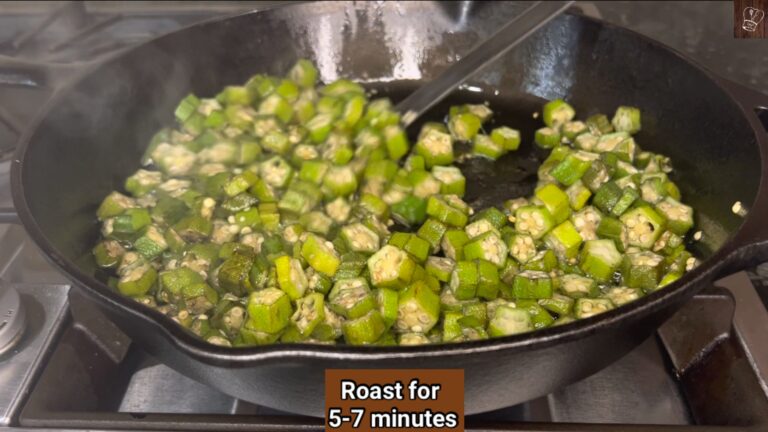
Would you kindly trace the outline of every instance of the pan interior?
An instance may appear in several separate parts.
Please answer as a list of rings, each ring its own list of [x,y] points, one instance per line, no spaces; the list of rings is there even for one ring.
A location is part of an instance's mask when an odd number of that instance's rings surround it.
[[[35,223],[57,254],[87,274],[94,274],[89,251],[100,234],[94,215],[99,202],[109,191],[122,188],[123,180],[139,167],[139,160],[152,134],[163,125],[171,124],[173,107],[188,92],[210,97],[225,85],[241,83],[254,73],[284,74],[297,58],[308,58],[318,63],[323,81],[344,77],[363,81],[380,96],[388,95],[397,100],[422,81],[426,81],[519,10],[489,1],[464,15],[434,3],[327,3],[255,13],[197,26],[144,45],[100,67],[57,100],[29,138],[23,157],[22,185],[24,198]],[[524,146],[494,164],[481,161],[467,163],[469,200],[480,206],[531,193],[536,177],[536,168],[544,154],[530,143],[539,122],[531,116],[545,100],[561,97],[572,103],[581,119],[600,111],[611,115],[619,104],[639,106],[643,112],[643,130],[636,138],[642,148],[671,156],[675,170],[672,176],[681,189],[684,200],[695,208],[697,228],[703,231],[703,239],[692,246],[703,259],[721,246],[743,221],[729,210],[736,200],[748,205],[754,200],[761,175],[759,153],[753,132],[738,107],[704,72],[665,49],[634,34],[570,14],[558,18],[457,92],[449,101],[435,108],[425,120],[439,120],[449,103],[489,101],[496,114],[495,122],[522,129]]]

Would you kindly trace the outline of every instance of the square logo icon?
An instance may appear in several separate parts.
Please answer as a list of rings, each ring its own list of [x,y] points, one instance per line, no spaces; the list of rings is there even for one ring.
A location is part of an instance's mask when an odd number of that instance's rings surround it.
[[[768,30],[766,30],[766,19],[765,15],[768,10],[768,0],[733,0],[734,8],[733,19],[734,37],[741,39],[758,39],[768,37]]]

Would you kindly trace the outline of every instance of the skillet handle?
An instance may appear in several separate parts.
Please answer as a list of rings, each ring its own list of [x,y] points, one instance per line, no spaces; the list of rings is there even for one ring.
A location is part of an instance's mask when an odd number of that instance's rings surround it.
[[[755,200],[750,207],[744,207],[747,211],[746,220],[743,227],[730,242],[729,250],[722,264],[717,271],[718,276],[724,276],[753,267],[764,262],[768,261],[768,171],[768,116],[768,95],[728,80],[722,78],[718,80],[723,87],[728,90],[741,106],[749,121],[755,131],[760,152],[762,171],[758,192]]]

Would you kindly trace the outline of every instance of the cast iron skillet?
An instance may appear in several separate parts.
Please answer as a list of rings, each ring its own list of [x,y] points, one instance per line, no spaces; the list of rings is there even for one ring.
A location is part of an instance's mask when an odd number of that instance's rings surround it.
[[[241,399],[290,412],[319,416],[323,414],[323,371],[327,368],[464,368],[466,375],[466,412],[470,414],[512,405],[547,393],[605,367],[645,339],[691,295],[717,277],[768,257],[768,200],[765,168],[768,164],[768,139],[752,109],[759,102],[746,92],[741,106],[718,78],[660,44],[623,29],[575,15],[564,15],[552,22],[469,84],[475,100],[489,99],[503,122],[522,128],[526,143],[520,150],[491,166],[473,167],[468,196],[478,204],[529,193],[535,178],[535,163],[541,156],[529,145],[537,122],[530,118],[543,99],[566,97],[583,117],[596,112],[612,112],[619,103],[643,108],[643,131],[636,137],[643,148],[670,155],[676,168],[674,176],[687,202],[696,209],[696,227],[704,237],[693,246],[703,263],[672,286],[610,312],[564,326],[510,337],[467,343],[417,347],[373,347],[281,345],[236,349],[208,345],[160,314],[119,295],[95,278],[89,250],[100,234],[94,215],[98,202],[136,168],[150,136],[163,125],[171,123],[173,107],[188,91],[211,96],[224,85],[243,82],[256,72],[283,74],[297,58],[306,57],[318,63],[324,81],[342,76],[367,82],[372,88],[396,98],[434,76],[450,62],[519,11],[509,4],[489,2],[473,11],[454,14],[435,3],[396,3],[361,2],[307,4],[270,10],[197,25],[139,46],[89,71],[67,90],[56,95],[22,139],[12,169],[13,199],[20,218],[33,240],[60,269],[136,343],[180,372]],[[733,214],[730,209],[737,200],[750,210],[745,219]]]

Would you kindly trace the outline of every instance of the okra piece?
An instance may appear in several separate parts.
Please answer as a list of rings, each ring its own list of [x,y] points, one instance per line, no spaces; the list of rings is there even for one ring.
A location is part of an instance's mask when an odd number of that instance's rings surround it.
[[[482,123],[479,117],[472,113],[469,112],[465,112],[450,116],[448,126],[452,136],[456,139],[462,141],[471,141],[477,134],[481,127]]]
[[[386,324],[377,310],[371,310],[365,315],[352,320],[347,320],[342,323],[342,330],[346,343],[353,345],[360,345],[371,344],[377,341],[385,332],[387,328]]]
[[[525,234],[515,234],[508,240],[508,248],[510,256],[514,258],[518,262],[522,264],[526,263],[536,255],[537,251],[533,237]]]
[[[293,108],[287,100],[277,93],[273,93],[261,101],[258,108],[258,113],[260,114],[273,115],[279,119],[284,123],[288,123],[293,116]]]
[[[441,282],[446,283],[450,280],[451,274],[456,265],[455,261],[450,258],[444,257],[431,256],[427,258],[425,265],[425,269],[429,275],[434,277]]]
[[[577,181],[574,183],[565,190],[565,192],[568,197],[570,206],[574,211],[578,211],[585,207],[592,195],[592,193],[581,181]]]
[[[495,229],[502,229],[506,225],[507,221],[507,216],[503,212],[498,209],[494,207],[489,207],[476,213],[472,218],[472,222],[485,221],[489,222]]]
[[[156,188],[162,181],[162,173],[155,171],[151,171],[140,169],[135,173],[126,179],[125,184],[125,190],[135,197],[145,196]],[[118,207],[121,207],[118,201]]]
[[[537,271],[526,270],[516,275],[513,282],[513,294],[516,299],[531,299],[535,300],[539,299],[548,298],[552,296],[553,289],[552,280],[548,273]]]
[[[368,286],[368,282],[363,278],[353,278],[351,279],[343,279],[336,282],[328,295],[328,306],[333,311],[346,318],[352,319],[360,317],[364,315],[376,307],[376,300]]]
[[[410,233],[398,232],[394,232],[388,241],[388,244],[395,246],[401,249],[403,249],[407,243],[410,239],[411,235]]]
[[[468,220],[467,210],[457,204],[456,200],[448,197],[455,197],[455,195],[438,195],[429,197],[427,203],[426,214],[447,225],[455,227],[463,227],[467,224]]]
[[[611,122],[615,130],[634,134],[641,130],[641,114],[639,109],[635,107],[625,106],[619,106],[616,111]]]
[[[642,252],[629,253],[624,256],[622,267],[622,273],[624,284],[631,288],[641,288],[647,290],[652,290],[656,288],[664,272],[664,258],[661,256],[649,251],[640,251]]]
[[[498,296],[500,283],[499,270],[496,265],[488,261],[481,259],[477,261],[478,283],[476,292],[476,296],[485,300],[493,300]]]
[[[595,114],[587,118],[586,124],[592,134],[599,135],[607,134],[613,132],[614,130],[612,125],[608,118],[605,114]]]
[[[526,310],[520,309],[507,305],[500,305],[495,310],[490,320],[488,327],[488,334],[492,337],[499,337],[522,333],[534,330],[534,326],[530,315]]]
[[[592,151],[595,147],[599,137],[590,132],[586,132],[580,134],[573,139],[575,147],[585,151]]]
[[[665,231],[655,243],[652,250],[663,255],[674,255],[679,250],[685,248],[684,241],[682,237],[669,231]]]
[[[604,163],[598,160],[593,162],[590,167],[581,178],[582,182],[595,194],[602,185],[610,181],[612,172],[612,168],[610,168]]]
[[[656,204],[656,211],[666,219],[666,227],[675,234],[682,236],[688,232],[693,225],[693,209],[689,206],[685,205],[670,197],[666,197]]]
[[[334,166],[329,169],[323,179],[323,187],[326,192],[326,195],[332,197],[343,196],[347,196],[355,192],[358,186],[357,179],[351,168],[347,166],[343,167]]]
[[[317,325],[311,335],[312,339],[329,342],[334,341],[342,336],[342,324],[344,319],[336,314],[328,308],[327,303],[324,307],[324,320]]]
[[[590,240],[585,243],[581,254],[580,267],[584,272],[600,282],[609,282],[613,277],[614,273],[620,266],[622,259],[621,255],[616,248],[613,240]]]
[[[190,285],[187,285],[182,288],[182,294],[185,306],[187,311],[192,314],[197,315],[205,313],[214,307],[218,301],[218,293],[206,283],[203,282]]]
[[[301,250],[301,257],[313,268],[317,271],[322,273],[330,277],[334,276],[341,262],[332,244],[313,234],[309,234],[303,244]]]
[[[440,193],[441,183],[432,176],[430,172],[416,170],[410,172],[408,175],[409,181],[413,187],[412,194],[420,198],[426,198],[432,195]]]
[[[225,296],[215,308],[211,321],[212,325],[225,333],[228,337],[233,338],[238,335],[246,319],[246,311],[244,306],[236,299],[229,299]]]
[[[399,335],[398,344],[401,346],[410,346],[423,345],[431,343],[428,337],[422,333],[405,333]]]
[[[431,168],[437,165],[448,165],[452,164],[454,160],[453,145],[453,141],[451,135],[434,129],[428,129],[419,139],[414,147],[415,153],[423,157],[427,168]]]
[[[165,239],[164,235],[155,225],[149,225],[146,229],[141,237],[134,242],[134,249],[138,252],[145,258],[150,261],[162,254],[168,248],[168,244]]]
[[[359,203],[359,208],[368,213],[380,219],[386,219],[389,215],[389,206],[381,198],[375,195],[367,193],[360,194]]]
[[[555,222],[552,216],[545,206],[525,206],[518,208],[515,212],[515,230],[521,233],[530,235],[533,239],[537,240],[541,238],[555,226]],[[566,206],[567,204],[567,196],[566,198]]]
[[[619,251],[625,251],[627,244],[627,227],[619,220],[612,217],[602,217],[596,231],[599,237],[606,239],[610,239],[614,241]]]
[[[505,126],[494,128],[491,132],[490,138],[506,152],[511,151],[516,151],[519,147],[521,140],[519,131]]]
[[[470,239],[464,230],[452,229],[448,229],[443,236],[441,243],[441,248],[445,255],[447,257],[455,261],[463,260],[464,256],[463,251],[464,246]]]
[[[591,206],[587,206],[578,212],[572,215],[570,220],[572,221],[575,227],[584,241],[595,240],[598,238],[597,234],[597,230],[602,218],[602,214],[595,208]]]
[[[261,178],[267,185],[278,188],[286,186],[293,175],[293,169],[281,156],[275,156],[259,164],[259,170]]]
[[[310,160],[302,162],[300,170],[298,175],[299,179],[313,183],[317,185],[322,184],[322,181],[330,166],[329,162],[323,161]]]
[[[450,287],[456,299],[461,300],[467,300],[475,297],[479,280],[478,266],[476,261],[458,261],[451,275],[450,283]]]
[[[256,330],[250,327],[250,323],[246,321],[246,324],[240,329],[239,340],[240,343],[245,346],[260,345],[267,345],[277,342],[282,334],[281,332],[271,333]]]
[[[117,234],[132,235],[137,234],[145,227],[151,224],[151,218],[149,213],[146,209],[140,208],[131,208],[125,210],[122,214],[115,216],[112,225],[113,233]]]
[[[250,280],[250,274],[253,263],[252,257],[248,255],[236,253],[228,259],[224,261],[218,271],[218,282],[220,287],[229,292],[242,296],[254,290]]]
[[[631,206],[639,197],[638,192],[632,187],[626,187],[622,190],[622,194],[611,210],[611,215],[618,217],[625,213]]]
[[[561,140],[561,136],[560,132],[556,129],[549,127],[545,127],[536,130],[535,132],[534,139],[535,143],[542,148],[549,149],[547,148],[552,148],[560,144]]]
[[[416,262],[423,263],[427,258],[430,252],[431,246],[429,242],[416,235],[410,234],[407,241],[402,248],[404,250],[410,254],[414,258]]]
[[[403,199],[391,206],[391,212],[394,219],[407,226],[413,226],[424,222],[427,217],[428,202],[424,199],[412,195],[408,195]]]
[[[544,240],[547,246],[551,248],[556,253],[560,259],[567,260],[574,258],[578,255],[580,246],[583,240],[579,233],[571,222],[567,220],[554,228],[546,235]]]
[[[176,108],[174,112],[176,118],[179,122],[183,122],[187,120],[190,116],[196,112],[201,102],[194,94],[189,94],[182,100]]]
[[[490,136],[482,134],[478,134],[474,136],[473,143],[473,154],[486,157],[494,161],[506,153],[504,148],[493,140],[492,140]]]
[[[640,298],[643,294],[642,290],[636,288],[624,287],[615,287],[608,290],[604,295],[604,297],[610,300],[617,307],[636,300]]]
[[[434,292],[422,281],[416,281],[399,293],[397,319],[395,325],[395,329],[401,333],[408,333],[412,332],[425,333],[432,329],[438,322],[440,315],[440,297]]]
[[[658,285],[656,289],[658,289],[666,286],[674,282],[679,279],[682,275],[681,273],[677,272],[670,272],[665,275],[661,280]]]
[[[398,309],[399,295],[397,291],[386,288],[378,288],[374,291],[374,295],[378,309],[378,310],[382,317],[388,328],[396,323],[398,315]]]
[[[309,337],[320,322],[324,321],[324,298],[322,294],[314,293],[296,300],[296,310],[291,317],[293,326],[303,338]]]
[[[557,268],[558,264],[558,259],[556,254],[551,250],[547,249],[539,252],[531,259],[520,267],[524,270],[531,270],[543,272],[550,272]]]
[[[512,283],[515,279],[515,275],[520,272],[520,268],[514,260],[507,260],[503,268],[499,272],[499,278],[501,278],[501,285],[499,288],[503,294],[510,294],[506,297],[512,297]]]
[[[562,125],[561,129],[563,134],[568,141],[573,142],[576,137],[588,131],[588,129],[585,123],[580,121],[570,121]]]
[[[554,167],[550,173],[557,181],[566,186],[570,186],[582,178],[587,171],[591,166],[594,160],[598,158],[597,154],[581,151],[576,151],[568,154],[559,164]]]
[[[551,326],[554,322],[554,318],[541,306],[534,300],[520,300],[515,303],[517,308],[527,311],[531,318],[534,329],[538,329]]]
[[[307,289],[308,285],[308,280],[299,260],[286,256],[282,256],[274,260],[279,286],[292,300],[296,300],[302,297]]]
[[[120,244],[120,243],[114,240],[104,240],[95,246],[92,251],[97,265],[102,268],[108,268],[115,267],[119,264],[121,259],[125,252],[125,249]]]
[[[666,225],[666,220],[649,206],[642,206],[626,212],[619,218],[627,228],[627,243],[631,246],[637,246],[649,250],[662,234]]]
[[[383,129],[385,146],[390,159],[395,161],[399,160],[408,153],[410,146],[407,136],[403,128],[398,125],[389,125]]]
[[[345,226],[341,230],[341,235],[347,244],[350,250],[358,252],[373,253],[379,249],[380,240],[378,235],[373,231],[361,223],[356,223]]]
[[[121,272],[117,287],[122,294],[129,296],[140,296],[148,293],[154,285],[157,278],[157,271],[148,263],[139,258],[139,260]]]
[[[428,242],[430,246],[431,253],[435,253],[439,251],[441,242],[444,235],[447,230],[447,226],[435,219],[426,219],[424,224],[417,230],[417,235]]]
[[[284,292],[276,288],[267,288],[260,291],[256,291],[251,293],[248,299],[247,307],[248,315],[248,322],[247,326],[254,330],[265,333],[276,334],[288,325],[293,314],[292,307],[288,295]]]
[[[568,196],[560,188],[553,184],[548,184],[536,189],[535,194],[536,198],[542,202],[552,216],[554,223],[558,224],[568,219],[571,213]]]
[[[471,240],[464,245],[463,254],[465,260],[475,260],[480,259],[489,261],[501,269],[505,261],[508,251],[507,246],[496,232],[489,231]]]
[[[367,263],[371,281],[372,284],[377,287],[390,287],[396,289],[401,289],[410,282],[417,264],[410,257],[408,253],[392,245],[385,245],[368,259]]]
[[[288,74],[288,78],[303,88],[312,88],[316,83],[318,72],[314,65],[311,61],[304,59],[300,59],[291,69]]]
[[[545,309],[560,316],[567,316],[571,314],[573,308],[574,300],[570,297],[554,292],[552,297],[547,299],[539,299],[538,304]]]
[[[623,190],[614,182],[607,182],[598,188],[594,196],[593,204],[601,210],[610,214],[614,206],[618,203],[622,196]]]
[[[575,301],[574,308],[574,314],[576,318],[581,319],[587,318],[605,312],[614,308],[614,305],[611,300],[607,299],[580,298]]]
[[[466,179],[458,168],[451,166],[446,167],[442,166],[434,166],[432,169],[432,176],[440,182],[440,193],[446,195],[454,194],[460,197],[464,196],[466,188]]]
[[[572,120],[575,115],[575,111],[571,105],[561,99],[555,99],[545,104],[543,108],[543,114],[542,119],[546,126],[553,127],[558,127]]]

